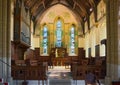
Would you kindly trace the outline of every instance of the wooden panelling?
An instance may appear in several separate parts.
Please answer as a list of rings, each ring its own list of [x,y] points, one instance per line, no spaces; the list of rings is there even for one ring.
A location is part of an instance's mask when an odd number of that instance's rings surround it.
[[[36,58],[40,56],[40,48],[35,48],[34,53],[34,57],[36,57]]]
[[[78,55],[79,59],[85,58],[85,50],[82,48],[78,48]]]
[[[30,49],[28,49],[25,54],[26,57],[25,60],[28,59],[35,59],[34,54],[34,50]]]
[[[47,72],[46,66],[12,66],[12,76],[14,80],[47,80],[47,74],[46,76]],[[33,75],[34,75],[34,76],[33,77]]]
[[[21,44],[16,44],[16,42],[12,41],[11,42],[11,56],[12,60],[24,60],[24,54],[27,49],[26,46],[22,45],[21,47]]]

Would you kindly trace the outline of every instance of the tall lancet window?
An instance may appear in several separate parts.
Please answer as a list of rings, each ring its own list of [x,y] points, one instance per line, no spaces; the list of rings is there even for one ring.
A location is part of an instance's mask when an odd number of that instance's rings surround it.
[[[75,54],[75,29],[73,25],[70,30],[70,54]]]
[[[56,47],[61,47],[62,45],[62,24],[61,20],[58,20],[56,26]]]
[[[48,54],[48,30],[46,24],[43,29],[43,54]]]

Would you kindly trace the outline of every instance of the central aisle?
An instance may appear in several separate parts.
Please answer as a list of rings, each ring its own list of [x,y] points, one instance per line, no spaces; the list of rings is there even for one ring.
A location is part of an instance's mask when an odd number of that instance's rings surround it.
[[[72,79],[72,78],[71,74],[70,69],[65,69],[65,66],[54,66],[54,68],[52,69],[48,69],[48,81],[47,79],[48,85],[76,85],[76,84]],[[27,80],[28,84],[29,85],[42,85],[42,81],[41,80],[38,84],[38,80]],[[85,84],[84,80],[78,80],[77,83],[77,85],[85,85]],[[18,81],[14,80],[14,84],[12,85],[21,85],[21,82],[24,82],[20,80]],[[43,84],[46,85],[46,84],[47,83]]]
[[[52,69],[48,69],[48,79],[71,79],[72,78],[71,74],[70,69],[65,69],[65,67],[63,66],[54,66],[54,68]]]
[[[72,80],[70,69],[65,69],[65,67],[63,66],[54,66],[54,68],[53,69],[49,69],[48,72],[49,85],[71,85],[71,78]]]

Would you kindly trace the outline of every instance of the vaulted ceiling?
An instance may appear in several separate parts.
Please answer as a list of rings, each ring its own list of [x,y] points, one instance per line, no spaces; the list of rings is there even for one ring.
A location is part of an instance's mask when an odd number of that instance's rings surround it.
[[[79,18],[80,21],[86,19],[94,9],[96,7],[100,0],[24,0],[24,4],[27,10],[28,9],[29,9],[32,16],[32,19],[37,22],[41,15],[49,8],[57,4],[61,4],[68,8],[74,12],[76,14],[77,18]]]

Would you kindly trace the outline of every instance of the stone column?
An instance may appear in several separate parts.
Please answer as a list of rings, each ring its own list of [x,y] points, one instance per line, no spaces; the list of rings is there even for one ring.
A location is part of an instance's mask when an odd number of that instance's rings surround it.
[[[0,0],[0,59],[1,61],[2,59],[2,55],[1,57],[2,53],[2,0]],[[1,69],[0,70],[0,78],[3,77],[2,73],[3,75],[3,70]],[[0,67],[1,68],[3,68],[3,66],[0,60]]]
[[[3,78],[4,80],[4,82],[8,82],[9,80],[10,78],[11,80],[11,73],[10,75],[11,71],[10,71],[11,69],[10,64],[11,66],[10,62],[11,60],[10,56],[11,58],[10,53],[10,28],[11,30],[10,25],[10,14],[11,6],[10,8],[11,0],[0,0],[0,78]],[[8,84],[11,85],[13,84]]]
[[[119,69],[119,63],[118,65],[119,59],[120,54],[119,56],[118,53],[118,47],[119,49],[118,44],[118,33],[119,35],[118,30],[118,12],[117,14],[118,10],[118,0],[106,0],[106,3],[107,7],[106,5],[107,9],[106,7],[107,12],[106,17],[107,15],[107,64],[106,62],[107,66],[107,71],[105,81],[105,85],[111,85],[111,82],[115,80],[118,80],[120,77],[119,75],[120,73],[118,69]]]
[[[117,9],[116,13],[118,14],[118,17],[115,18],[117,18],[117,22],[116,22],[118,25],[118,73],[119,71],[118,76],[120,81],[120,0],[118,0],[117,6],[116,10]]]
[[[14,5],[14,0],[7,0],[7,27],[6,31],[7,35],[6,33],[7,41],[6,45],[7,43],[6,56],[7,57],[6,61],[10,66],[7,66],[7,77],[6,75],[7,79],[6,81],[10,82],[9,83],[9,85],[13,85],[12,81],[11,72],[11,67],[10,68],[11,65],[11,29],[13,29],[15,28],[11,26],[13,23],[14,22],[10,19],[14,17],[10,17],[12,16],[12,6],[10,5]],[[13,35],[13,34],[12,33],[12,35]]]
[[[1,6],[0,18],[1,18],[0,21],[1,23],[0,24],[1,28],[0,28],[0,58],[1,60],[0,63],[2,64],[0,65],[1,67],[0,68],[2,68],[2,69],[0,69],[1,73],[0,74],[2,78],[5,78],[5,76],[6,74],[5,74],[6,72],[5,72],[6,70],[5,71],[6,67],[5,64],[3,62],[5,62],[6,59],[5,58],[6,57],[6,50],[5,49],[6,49],[6,36],[5,36],[6,33],[5,30],[6,30],[6,26],[7,26],[7,9],[6,8],[7,8],[7,3],[6,0],[3,1],[3,0],[0,0],[2,2],[0,3],[1,5],[0,6]],[[2,61],[4,61],[2,62]],[[3,68],[4,67],[4,68]]]
[[[3,0],[5,1],[2,1],[2,43],[3,41],[2,46],[2,52],[3,62],[7,63],[7,0]],[[7,78],[7,65],[3,63],[3,76],[5,82]]]

